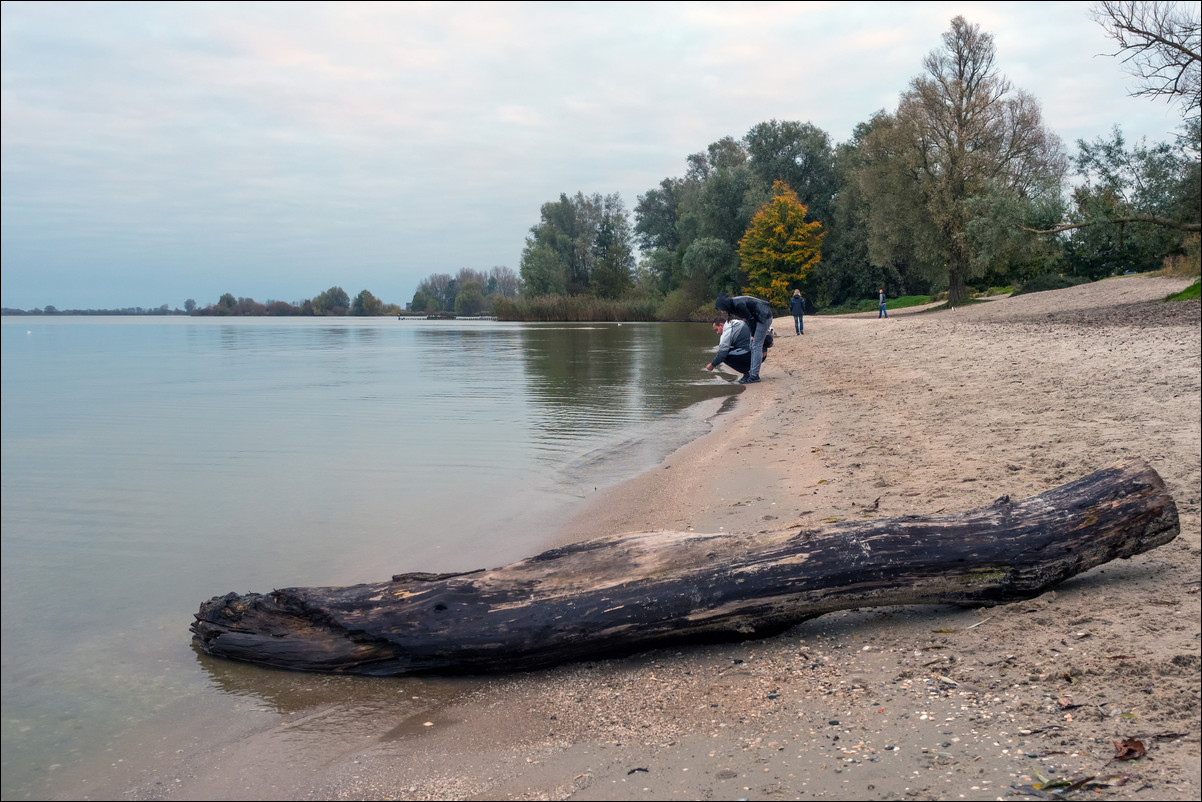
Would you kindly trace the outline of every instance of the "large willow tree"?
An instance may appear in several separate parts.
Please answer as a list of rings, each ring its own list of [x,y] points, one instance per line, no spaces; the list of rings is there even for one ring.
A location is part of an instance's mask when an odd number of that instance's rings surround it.
[[[799,287],[807,274],[821,260],[822,224],[815,222],[806,222],[806,206],[800,202],[796,193],[782,180],[773,184],[772,199],[757,212],[739,245],[739,254],[743,270],[748,278],[747,293],[764,299],[777,308],[786,307],[793,289]]]
[[[918,262],[929,269],[945,271],[950,304],[965,300],[968,277],[987,271],[1033,243],[1017,226],[1018,221],[1045,216],[1032,209],[1057,202],[1066,163],[1058,138],[1044,128],[1038,103],[1027,93],[1015,90],[996,69],[994,39],[958,15],[943,36],[944,47],[931,52],[924,61],[925,74],[914,79],[891,119],[877,119],[865,145],[864,184],[870,204],[869,253],[875,265]]]

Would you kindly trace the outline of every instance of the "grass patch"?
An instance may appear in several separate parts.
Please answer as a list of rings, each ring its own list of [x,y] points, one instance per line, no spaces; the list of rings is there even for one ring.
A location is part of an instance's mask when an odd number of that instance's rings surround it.
[[[862,300],[852,303],[846,303],[839,306],[826,308],[817,313],[821,315],[839,315],[878,311],[879,303],[875,298]],[[913,295],[887,299],[887,311],[928,304],[934,300],[930,295]]]
[[[1202,295],[1202,280],[1201,278],[1185,289],[1177,293],[1171,294],[1165,298],[1165,301],[1177,301],[1199,299]]]

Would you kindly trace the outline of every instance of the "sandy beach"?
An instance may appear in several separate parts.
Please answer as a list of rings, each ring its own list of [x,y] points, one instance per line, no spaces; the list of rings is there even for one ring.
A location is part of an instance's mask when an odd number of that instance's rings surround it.
[[[961,511],[990,504],[998,496],[1028,497],[1128,458],[1144,458],[1162,476],[1180,508],[1179,538],[1146,554],[1093,569],[1030,601],[979,609],[938,606],[883,608],[828,614],[766,640],[669,650],[474,681],[439,704],[399,712],[344,743],[311,747],[302,771],[282,769],[276,756],[242,743],[243,774],[229,763],[221,774],[195,765],[167,785],[140,785],[125,798],[436,799],[1040,799],[1035,783],[1092,781],[1072,794],[1111,799],[1197,799],[1202,793],[1200,773],[1200,492],[1202,488],[1202,333],[1199,302],[1158,303],[1191,280],[1130,276],[1065,290],[995,300],[950,311],[897,310],[881,321],[876,314],[807,318],[805,336],[794,336],[791,318],[780,318],[761,384],[747,387],[710,434],[673,454],[659,467],[596,498],[553,542],[631,531],[749,532],[821,525],[824,521]],[[1119,761],[1116,742],[1139,739],[1147,755]]]

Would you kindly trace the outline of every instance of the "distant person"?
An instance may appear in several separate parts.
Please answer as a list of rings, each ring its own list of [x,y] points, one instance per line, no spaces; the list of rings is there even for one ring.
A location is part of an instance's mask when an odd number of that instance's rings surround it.
[[[795,326],[795,331],[797,335],[804,334],[804,323],[803,319],[806,303],[803,295],[799,289],[795,289],[789,303],[790,310],[794,318]]]
[[[714,318],[711,325],[715,332],[720,335],[718,349],[712,360],[704,368],[710,372],[720,365],[725,363],[732,369],[746,376],[750,370],[751,352],[751,337],[749,328],[739,319],[728,319],[724,314]]]
[[[879,296],[878,319],[883,318],[881,317],[887,318],[886,299],[885,293],[883,289],[879,289],[878,292]]]
[[[726,313],[728,317],[741,319],[749,328],[752,340],[751,351],[751,360],[748,373],[738,381],[742,384],[758,383],[761,379],[759,373],[764,351],[764,343],[768,336],[773,320],[773,314],[770,304],[765,300],[751,296],[741,296],[731,297],[723,293],[715,300],[715,308]]]

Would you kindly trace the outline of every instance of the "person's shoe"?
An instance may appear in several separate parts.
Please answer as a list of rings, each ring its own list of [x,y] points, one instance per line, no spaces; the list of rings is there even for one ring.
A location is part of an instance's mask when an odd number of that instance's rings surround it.
[[[748,375],[746,375],[737,381],[740,384],[746,384],[757,383],[762,380],[757,376],[753,377]]]

